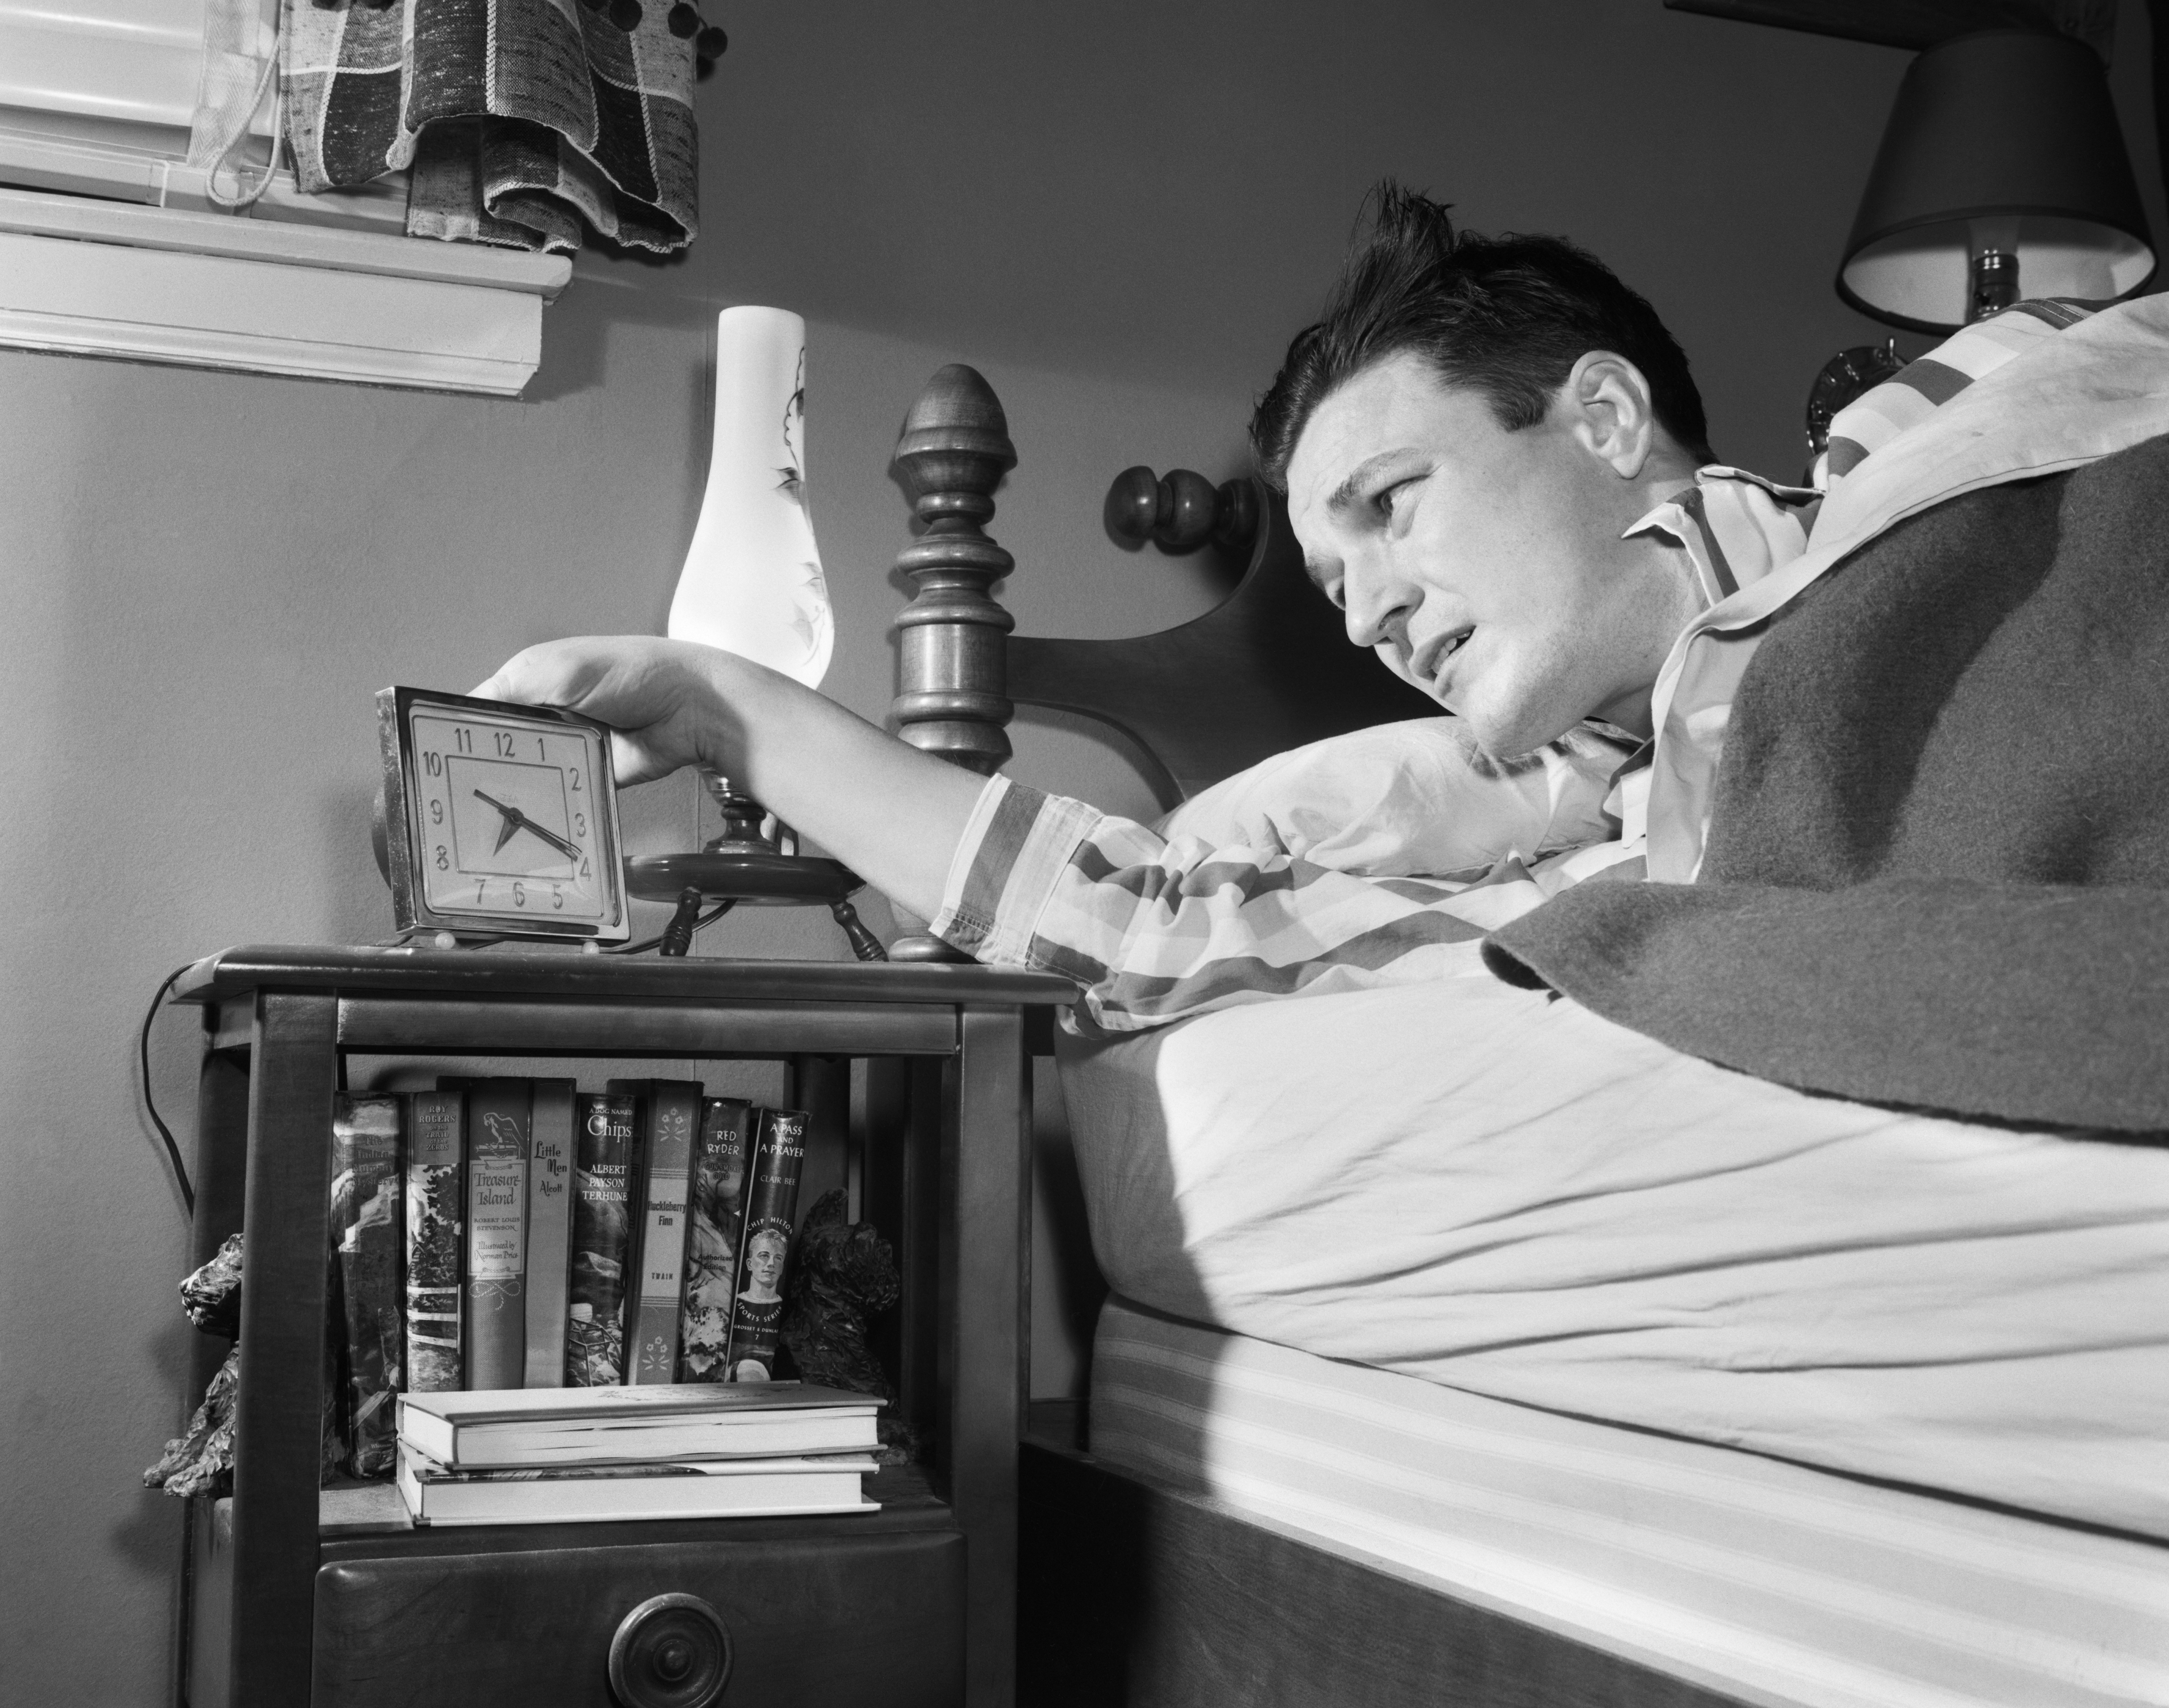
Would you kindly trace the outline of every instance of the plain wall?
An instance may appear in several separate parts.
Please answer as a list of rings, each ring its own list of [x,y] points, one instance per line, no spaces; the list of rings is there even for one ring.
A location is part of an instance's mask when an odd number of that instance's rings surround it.
[[[179,1508],[137,1479],[184,1417],[181,1205],[136,1094],[135,1030],[157,981],[175,964],[230,942],[372,941],[390,929],[389,904],[368,851],[376,689],[391,681],[464,690],[521,644],[570,632],[658,630],[700,501],[713,312],[734,302],[781,302],[810,319],[809,488],[839,622],[830,692],[871,718],[887,707],[906,506],[885,468],[903,409],[936,366],[971,360],[1003,396],[1021,457],[992,529],[1020,562],[1002,595],[1030,633],[1111,634],[1156,628],[1205,607],[1219,585],[1209,565],[1118,551],[1099,531],[1106,482],[1133,461],[1234,472],[1249,403],[1322,294],[1364,188],[1388,171],[1456,201],[1474,226],[1564,231],[1605,256],[1658,305],[1696,360],[1721,454],[1783,477],[1796,470],[1805,387],[1831,350],[1881,334],[1836,303],[1829,282],[1904,55],[1661,12],[1653,0],[1529,0],[1513,8],[1358,0],[1343,5],[804,6],[750,0],[726,19],[733,47],[702,93],[704,232],[690,259],[669,265],[589,254],[546,322],[544,366],[523,402],[490,401],[0,351],[0,729],[6,735],[0,883],[14,919],[0,994],[4,1520],[0,1699],[26,1703],[159,1701],[172,1654]],[[1118,752],[1072,726],[1021,723],[1016,774],[1129,811],[1148,798]],[[824,915],[767,913],[709,932],[706,952],[839,955]],[[187,1016],[168,1015],[154,1036],[152,1087],[187,1145],[197,1041]],[[692,798],[683,777],[627,796],[635,849],[685,845]],[[2145,136],[2142,14],[2133,8],[2118,72],[2129,128]],[[1052,1390],[1074,1380],[1074,1347],[1042,1372]]]

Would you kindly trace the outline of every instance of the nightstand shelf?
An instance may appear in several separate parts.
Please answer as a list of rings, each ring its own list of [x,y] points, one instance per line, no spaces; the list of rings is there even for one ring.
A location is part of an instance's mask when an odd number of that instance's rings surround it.
[[[610,1704],[605,1656],[623,1615],[656,1593],[698,1594],[723,1615],[738,1657],[723,1704],[1007,1704],[1014,1698],[1016,1454],[1027,1389],[1030,1059],[1074,988],[1057,979],[969,966],[620,959],[571,953],[246,947],[207,958],[182,977],[174,1000],[203,1006],[207,1045],[199,1103],[197,1260],[247,1225],[235,1498],[222,1512],[204,1507],[193,1527],[190,1636],[181,1690],[190,1708],[358,1708],[514,1700],[537,1708]],[[881,1512],[828,1517],[411,1530],[321,1525],[317,1468],[331,1101],[348,1054],[785,1059],[794,1100],[814,1114],[812,1149],[847,1145],[850,1058],[870,1061],[863,1153],[851,1158],[865,1214],[897,1244],[906,1289],[887,1348],[901,1389],[898,1408],[930,1449],[928,1465],[884,1470],[871,1490]],[[221,1350],[207,1338],[198,1350],[199,1387]]]

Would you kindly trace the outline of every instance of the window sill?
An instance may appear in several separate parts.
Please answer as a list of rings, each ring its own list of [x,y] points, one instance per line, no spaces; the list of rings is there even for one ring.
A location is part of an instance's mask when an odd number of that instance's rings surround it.
[[[0,187],[0,345],[370,383],[509,396],[519,394],[540,363],[541,310],[570,280],[570,259],[350,229],[258,220]]]

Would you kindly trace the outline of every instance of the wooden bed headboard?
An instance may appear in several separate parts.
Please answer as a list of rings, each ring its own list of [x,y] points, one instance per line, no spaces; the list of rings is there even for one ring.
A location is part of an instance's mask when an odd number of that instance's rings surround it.
[[[1380,723],[1441,714],[1437,704],[1394,676],[1372,654],[1347,644],[1339,615],[1307,578],[1280,496],[1253,481],[1255,526],[1247,568],[1225,601],[1205,615],[1161,632],[1108,641],[1013,637],[1014,620],[989,590],[1015,567],[1012,557],[985,535],[997,485],[1017,460],[999,399],[976,370],[956,364],[937,371],[908,414],[894,462],[928,530],[898,558],[917,590],[900,616],[899,689],[892,710],[903,739],[974,771],[989,774],[1011,755],[1006,727],[1018,702],[1095,718],[1131,738],[1159,770],[1153,781],[1167,807],[1278,751]],[[1177,537],[1203,536],[1215,519],[1202,510],[1212,490],[1201,478],[1176,472],[1177,494],[1188,515]],[[1244,520],[1240,493],[1228,494],[1234,533]]]

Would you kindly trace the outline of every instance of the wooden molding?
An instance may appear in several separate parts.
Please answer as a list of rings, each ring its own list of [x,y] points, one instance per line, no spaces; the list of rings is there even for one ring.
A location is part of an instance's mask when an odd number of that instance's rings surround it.
[[[301,376],[515,396],[540,364],[541,309],[570,280],[569,259],[423,239],[0,189],[0,344]]]
[[[2112,51],[2116,0],[1664,0],[1665,8],[1918,51],[1958,35],[1988,29],[2010,27],[2040,29],[2084,40],[2107,62]]]

